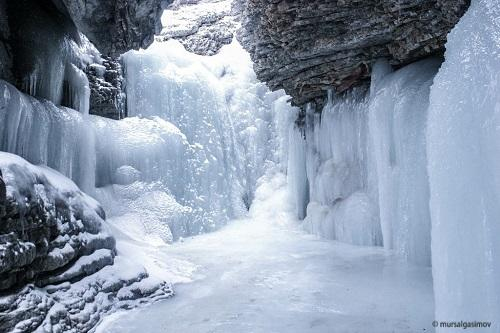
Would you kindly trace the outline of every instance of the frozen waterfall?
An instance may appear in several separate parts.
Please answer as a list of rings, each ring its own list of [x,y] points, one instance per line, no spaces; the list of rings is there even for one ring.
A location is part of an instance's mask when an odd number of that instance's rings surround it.
[[[328,100],[321,113],[317,112],[310,107],[304,116],[304,126],[293,129],[290,135],[290,174],[302,170],[301,174],[290,178],[291,189],[301,205],[307,205],[307,215],[304,224],[307,229],[321,236],[357,245],[383,246],[414,262],[430,266],[430,220],[428,204],[429,193],[425,149],[425,130],[430,86],[440,63],[436,58],[412,64],[394,73],[383,60],[375,65],[370,92],[361,88],[336,98],[330,92]]]
[[[286,123],[293,115],[282,93],[272,93],[255,78],[249,56],[236,42],[223,48],[218,55],[208,58],[190,54],[177,42],[156,43],[146,51],[130,52],[123,57],[126,73],[126,90],[128,97],[128,118],[119,121],[88,115],[88,106],[79,112],[25,95],[6,82],[1,82],[2,98],[0,102],[0,149],[20,155],[32,163],[48,165],[74,180],[80,187],[100,200],[110,215],[128,215],[137,222],[130,232],[159,240],[168,242],[184,236],[213,230],[225,224],[229,219],[243,215],[253,199],[257,180],[271,164],[279,164],[280,154],[285,154],[284,143],[275,133],[286,131]],[[75,69],[72,77],[78,77],[77,67],[69,67]],[[84,101],[75,95],[73,101]]]
[[[322,112],[308,107],[289,134],[289,185],[297,204],[298,217],[305,217],[303,224],[306,229],[320,236],[358,245],[380,245],[419,265],[432,265],[437,320],[491,321],[491,332],[498,331],[497,319],[500,312],[499,281],[500,249],[498,220],[500,216],[499,193],[500,181],[495,172],[499,169],[498,118],[499,55],[500,5],[496,1],[477,0],[449,36],[444,64],[438,59],[428,59],[404,67],[394,72],[383,59],[374,65],[370,90],[358,89],[335,98],[330,93]]]

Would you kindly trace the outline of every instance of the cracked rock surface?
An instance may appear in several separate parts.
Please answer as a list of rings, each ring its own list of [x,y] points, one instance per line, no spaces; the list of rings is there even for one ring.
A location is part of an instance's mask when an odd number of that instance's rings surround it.
[[[242,11],[241,15],[242,27],[238,32],[238,39],[251,55],[258,78],[267,83],[272,90],[283,89],[292,96],[294,105],[303,105],[307,102],[324,100],[327,88],[335,88],[338,93],[369,80],[372,64],[379,58],[387,58],[393,66],[401,66],[433,54],[442,54],[447,34],[458,21],[468,7],[470,0],[254,0],[241,0]]]

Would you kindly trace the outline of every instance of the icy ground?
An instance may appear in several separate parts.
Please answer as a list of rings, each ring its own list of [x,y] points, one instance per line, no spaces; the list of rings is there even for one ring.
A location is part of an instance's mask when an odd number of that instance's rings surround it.
[[[219,231],[194,237],[166,246],[153,248],[123,235],[118,241],[119,252],[127,252],[148,267],[149,271],[175,281],[176,297],[138,310],[116,313],[107,318],[97,329],[97,333],[130,332],[380,332],[433,332],[431,325],[434,311],[430,268],[410,266],[380,248],[350,246],[336,242],[320,240],[302,231],[298,226],[287,196],[285,175],[276,174],[262,178],[248,218],[236,221]],[[116,225],[124,222],[117,218],[110,221]]]

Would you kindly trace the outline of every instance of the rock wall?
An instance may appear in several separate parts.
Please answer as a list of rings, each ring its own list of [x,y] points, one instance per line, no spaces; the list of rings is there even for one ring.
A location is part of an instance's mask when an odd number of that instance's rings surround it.
[[[372,64],[379,58],[387,58],[393,66],[399,67],[430,55],[442,53],[447,34],[469,6],[469,0],[334,0],[242,0],[242,27],[238,33],[238,38],[244,47],[250,52],[258,78],[266,82],[272,90],[283,89],[293,97],[293,104],[303,105],[307,102],[315,101],[322,103],[326,96],[326,89],[334,87],[338,93],[367,81],[370,77]]]
[[[131,49],[147,48],[153,41],[154,35],[159,33],[161,29],[161,16],[163,9],[172,1],[166,0],[52,0],[61,8],[65,8],[66,12],[78,29],[88,37],[103,54],[117,56]]]

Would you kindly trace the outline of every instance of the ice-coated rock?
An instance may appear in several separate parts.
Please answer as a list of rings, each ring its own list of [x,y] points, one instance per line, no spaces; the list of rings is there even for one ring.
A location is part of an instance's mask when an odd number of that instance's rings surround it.
[[[105,59],[101,63],[97,49],[106,56],[112,56],[113,59],[131,49],[145,48],[152,43],[154,34],[160,32],[163,8],[171,1],[165,0],[91,0],[49,0],[45,1],[29,0],[10,1],[2,0],[0,4],[0,78],[13,84],[19,89],[31,95],[47,99],[58,105],[63,105],[79,110],[89,108],[78,105],[82,99],[88,104],[88,91],[92,89],[91,102],[93,112],[116,118],[116,110],[120,110],[120,106],[112,108],[113,104],[122,104],[120,79],[118,66],[116,61]],[[89,81],[83,72],[90,63],[97,63],[108,68],[103,77],[92,75],[92,68],[88,69]]]
[[[28,285],[16,293],[0,296],[0,310],[2,314],[0,321],[0,332],[76,332],[81,333],[90,331],[99,323],[103,315],[122,309],[129,309],[173,296],[173,292],[170,285],[164,282],[148,276],[143,269],[132,264],[124,258],[117,256],[114,265],[105,267],[96,273],[73,283],[66,282],[56,285],[50,285],[43,288],[36,288],[32,285]]]
[[[5,203],[6,199],[6,186],[4,181],[3,180],[2,172],[0,169],[0,205],[2,205]]]

